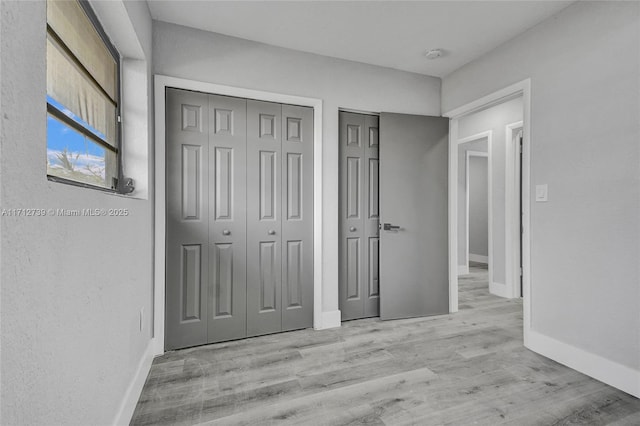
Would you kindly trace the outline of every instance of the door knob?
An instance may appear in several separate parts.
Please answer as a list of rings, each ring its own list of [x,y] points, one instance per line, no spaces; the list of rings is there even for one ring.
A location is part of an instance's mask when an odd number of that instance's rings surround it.
[[[383,228],[385,231],[398,230],[400,229],[400,226],[396,226],[389,223],[384,223]]]
[[[356,231],[356,227],[352,226],[349,228],[350,232],[354,232]]]
[[[226,229],[222,231],[222,234],[226,236],[230,235],[231,233],[231,231],[227,229]]]
[[[271,235],[275,235],[276,233],[276,231],[272,229],[270,229],[269,231],[268,229],[268,234]]]

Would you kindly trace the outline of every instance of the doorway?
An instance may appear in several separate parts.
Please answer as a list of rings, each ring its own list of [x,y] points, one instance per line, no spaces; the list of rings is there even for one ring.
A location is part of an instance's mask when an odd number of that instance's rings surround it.
[[[342,111],[340,115],[340,253],[340,274],[339,289],[342,320],[346,320],[378,316],[382,319],[395,319],[443,314],[448,313],[447,232],[447,147],[449,120],[445,118],[381,112],[380,116]]]
[[[520,198],[522,205],[521,225],[522,287],[525,344],[527,343],[528,331],[531,325],[530,320],[530,237],[530,221],[529,217],[530,205],[530,171],[529,167],[530,149],[529,133],[530,107],[530,80],[525,80],[450,111],[443,115],[451,118],[451,127],[449,149],[449,187],[449,258],[450,288],[450,312],[458,312],[458,278],[460,260],[458,243],[459,187],[454,184],[458,179],[459,157],[458,142],[461,138],[461,126],[462,120],[482,111],[516,98],[521,98],[522,106],[522,138],[521,193]],[[503,237],[505,253],[516,251],[520,244],[514,247],[516,239]],[[516,215],[505,214],[504,230],[511,233],[514,228],[513,219]],[[506,191],[510,200],[507,207],[514,209],[520,205],[512,191]],[[505,281],[500,287],[507,298],[511,286],[507,286]],[[496,141],[503,141],[508,148],[511,144],[506,142],[505,138],[495,138]],[[515,158],[510,155],[505,155],[503,162],[508,163],[507,159]],[[514,183],[514,179],[506,178],[505,184]],[[503,123],[502,129],[506,129]]]
[[[466,215],[467,257],[469,261],[484,265],[489,266],[489,239],[490,233],[488,228],[491,221],[489,217],[489,172],[488,161],[489,153],[467,150],[465,159],[466,167]]]

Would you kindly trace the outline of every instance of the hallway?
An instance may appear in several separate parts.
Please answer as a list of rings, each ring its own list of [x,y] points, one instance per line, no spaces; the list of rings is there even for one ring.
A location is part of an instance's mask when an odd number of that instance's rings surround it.
[[[471,266],[471,273],[460,278],[460,312],[452,315],[382,322],[375,318],[345,322],[341,328],[322,331],[305,330],[271,335],[171,352],[155,359],[132,421],[133,425],[250,424],[333,425],[356,424],[418,425],[475,424],[549,425],[554,424],[631,425],[640,423],[640,400],[525,349],[522,345],[522,301],[497,298],[487,291],[487,270]]]

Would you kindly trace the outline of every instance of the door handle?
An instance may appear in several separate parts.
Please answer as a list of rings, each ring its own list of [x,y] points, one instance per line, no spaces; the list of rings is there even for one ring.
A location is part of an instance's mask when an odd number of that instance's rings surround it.
[[[356,227],[352,226],[349,228],[350,232],[355,232],[357,230]]]
[[[385,231],[398,230],[400,229],[400,226],[396,226],[389,223],[384,223],[383,228]]]
[[[227,229],[226,229],[222,231],[222,234],[226,236],[230,235],[231,233],[231,231]]]
[[[268,234],[271,235],[275,235],[276,233],[276,231],[272,229],[270,229],[269,231],[268,229]]]

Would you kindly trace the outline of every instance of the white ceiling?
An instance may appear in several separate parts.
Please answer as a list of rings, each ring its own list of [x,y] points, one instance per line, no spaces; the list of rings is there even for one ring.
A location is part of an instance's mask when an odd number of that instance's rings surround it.
[[[230,1],[148,0],[149,8],[154,19],[302,51],[440,77],[448,74],[551,16],[569,5],[572,1],[310,1]],[[434,60],[427,60],[424,55],[427,49],[442,48],[446,55]]]

